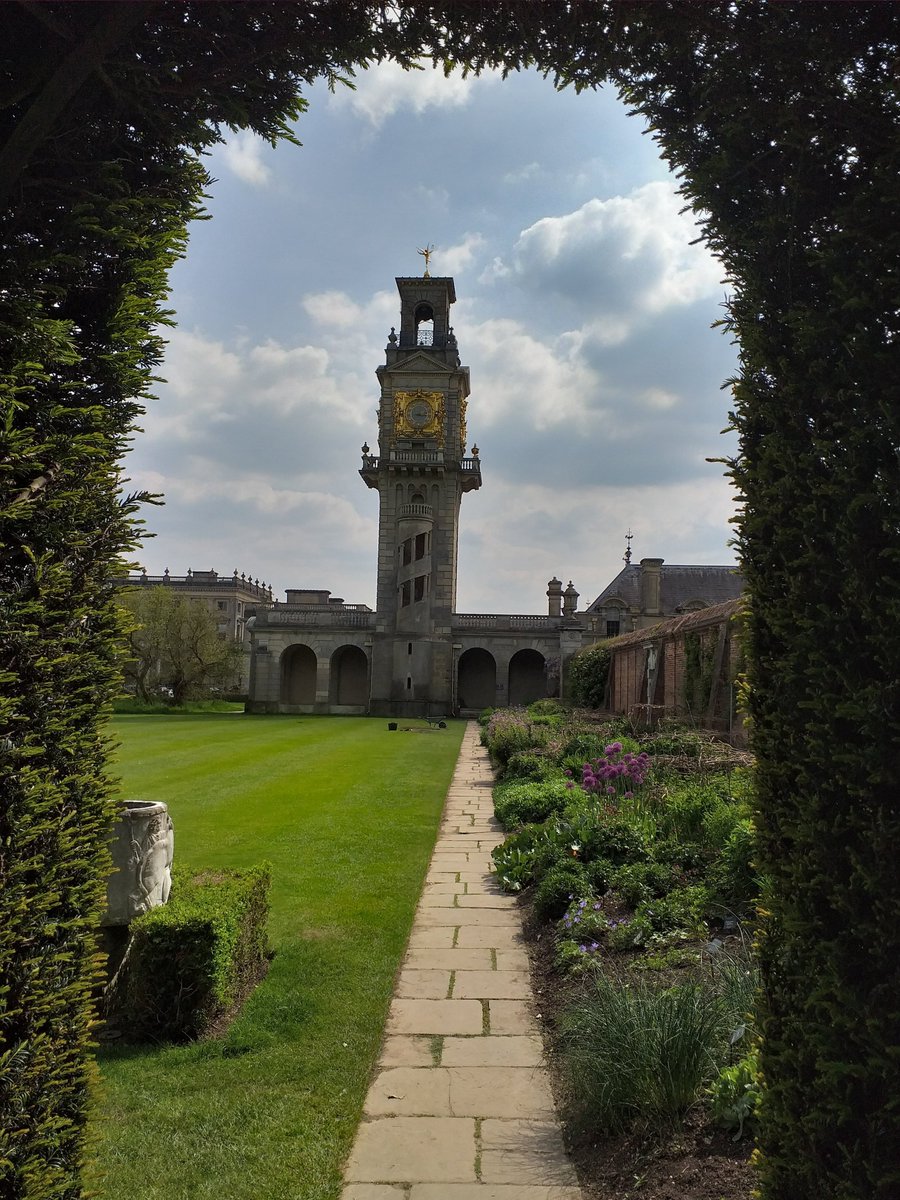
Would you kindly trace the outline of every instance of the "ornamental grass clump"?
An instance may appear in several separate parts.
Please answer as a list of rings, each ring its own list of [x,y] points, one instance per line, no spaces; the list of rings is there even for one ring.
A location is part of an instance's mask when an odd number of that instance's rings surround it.
[[[714,992],[695,983],[660,989],[640,980],[624,984],[597,971],[583,995],[566,1011],[561,1022],[564,1072],[571,1110],[580,1124],[598,1133],[613,1134],[638,1124],[663,1125],[676,1121],[695,1103],[704,1087],[719,1073],[718,1053],[723,1039],[723,1004]]]

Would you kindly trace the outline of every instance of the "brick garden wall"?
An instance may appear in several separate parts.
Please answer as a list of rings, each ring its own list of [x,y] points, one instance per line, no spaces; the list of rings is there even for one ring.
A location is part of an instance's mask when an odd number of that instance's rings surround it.
[[[746,741],[742,717],[733,711],[734,679],[742,668],[741,629],[742,603],[739,599],[666,620],[652,627],[610,640],[611,661],[605,706],[610,712],[651,724],[663,717],[676,718],[729,736],[735,745]]]

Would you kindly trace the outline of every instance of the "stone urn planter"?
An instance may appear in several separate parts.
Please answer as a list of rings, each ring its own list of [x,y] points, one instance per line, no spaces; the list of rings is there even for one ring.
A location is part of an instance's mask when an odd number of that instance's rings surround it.
[[[107,927],[125,926],[151,908],[166,903],[171,887],[171,871],[174,849],[173,825],[165,803],[133,800],[123,802],[112,832],[110,845],[114,869],[107,883],[107,911],[100,924]]]

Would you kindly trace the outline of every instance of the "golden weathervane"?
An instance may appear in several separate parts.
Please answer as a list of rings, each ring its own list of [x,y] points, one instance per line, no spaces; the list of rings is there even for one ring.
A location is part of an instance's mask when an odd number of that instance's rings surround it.
[[[424,256],[425,264],[424,278],[430,278],[429,266],[430,258],[433,252],[434,248],[433,244],[426,244],[426,247],[417,249],[418,254]]]

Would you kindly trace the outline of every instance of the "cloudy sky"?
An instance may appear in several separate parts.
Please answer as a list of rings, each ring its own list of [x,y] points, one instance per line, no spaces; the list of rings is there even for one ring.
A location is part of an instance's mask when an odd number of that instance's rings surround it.
[[[701,246],[654,144],[611,91],[561,94],[536,74],[468,80],[384,65],[358,77],[356,90],[313,89],[296,132],[304,145],[272,148],[249,135],[236,136],[210,158],[212,220],[194,226],[187,259],[174,270],[172,300],[179,326],[172,332],[157,401],[150,405],[126,466],[133,485],[166,494],[166,505],[146,512],[149,539],[138,556],[149,573],[237,569],[272,584],[282,599],[285,587],[323,587],[350,602],[375,604],[377,495],[358,478],[361,443],[377,444],[378,367],[391,325],[400,325],[395,276],[422,273],[418,247],[433,243],[432,274],[455,277],[453,321],[462,361],[472,369],[468,432],[482,453],[483,487],[462,499],[458,612],[546,612],[546,580],[573,580],[585,607],[620,570],[629,526],[635,554],[680,563],[727,563],[733,499],[721,467],[704,460],[734,450],[725,436],[729,393],[720,386],[735,371],[735,350],[712,323],[723,315],[723,271]]]

